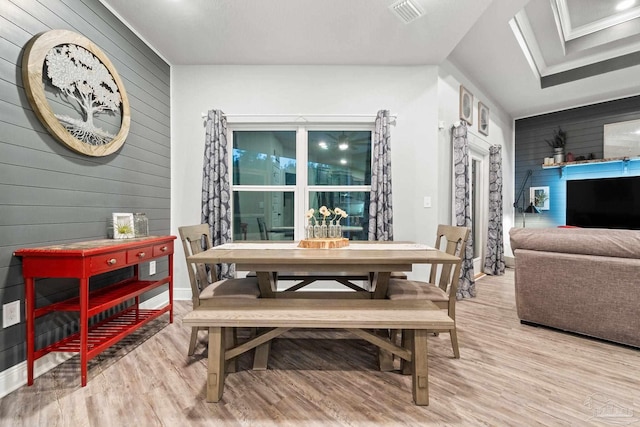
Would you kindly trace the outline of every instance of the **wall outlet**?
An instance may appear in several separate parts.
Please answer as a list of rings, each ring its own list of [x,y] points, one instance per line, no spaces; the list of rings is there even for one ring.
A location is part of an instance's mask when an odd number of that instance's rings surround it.
[[[20,299],[12,302],[4,304],[3,307],[3,329],[8,327],[20,323]]]
[[[423,207],[426,208],[431,208],[431,197],[429,196],[425,196],[423,200]]]
[[[156,261],[150,261],[149,264],[149,275],[155,275],[156,273]]]

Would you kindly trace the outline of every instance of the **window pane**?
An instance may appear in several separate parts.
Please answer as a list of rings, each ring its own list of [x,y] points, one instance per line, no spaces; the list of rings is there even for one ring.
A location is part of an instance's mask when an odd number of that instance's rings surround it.
[[[296,131],[233,131],[233,185],[296,185]]]
[[[371,131],[308,131],[308,185],[371,185]]]
[[[340,222],[343,227],[343,236],[353,240],[367,240],[368,236],[368,219],[370,192],[310,192],[310,208],[314,209],[316,213],[316,218],[319,218],[318,210],[322,205],[332,210],[337,207],[342,209],[347,212],[348,217],[340,220]]]
[[[266,191],[234,191],[233,204],[234,219],[233,232],[233,240],[293,240],[294,234],[294,192]],[[259,222],[264,222],[263,231],[260,231]]]

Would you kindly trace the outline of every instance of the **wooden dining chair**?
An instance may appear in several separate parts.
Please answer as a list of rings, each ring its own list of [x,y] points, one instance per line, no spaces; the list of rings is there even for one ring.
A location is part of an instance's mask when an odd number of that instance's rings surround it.
[[[203,300],[214,298],[258,298],[260,294],[257,278],[224,279],[220,280],[216,275],[215,265],[197,264],[187,262],[187,268],[191,285],[193,308],[198,308]],[[179,227],[179,232],[186,257],[202,252],[212,247],[209,231],[209,227],[206,223],[196,225]],[[193,327],[188,351],[188,355],[194,355],[199,330],[208,330],[207,328]],[[228,337],[231,343],[235,343],[236,331],[228,328],[232,335]]]
[[[455,314],[456,294],[460,277],[461,263],[454,266],[450,264],[432,265],[428,282],[415,280],[389,279],[387,298],[392,299],[428,299],[441,309],[446,309],[450,317],[455,321]],[[465,251],[470,229],[465,227],[438,225],[435,247],[447,253],[463,258]],[[456,328],[453,329],[444,331],[433,330],[432,332],[449,332],[455,359],[460,357]]]

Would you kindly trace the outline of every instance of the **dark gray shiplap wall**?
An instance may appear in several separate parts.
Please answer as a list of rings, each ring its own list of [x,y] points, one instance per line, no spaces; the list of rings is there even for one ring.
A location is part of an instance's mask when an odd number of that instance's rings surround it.
[[[167,235],[170,229],[170,67],[97,0],[0,0],[0,300],[2,304],[16,300],[21,300],[21,324],[0,330],[0,372],[25,360],[24,290],[20,260],[12,255],[17,248],[106,238],[107,221],[112,212],[146,212],[149,218],[151,235]],[[51,137],[37,119],[26,98],[21,77],[21,64],[24,45],[36,34],[51,29],[68,29],[82,34],[98,45],[112,62],[124,82],[131,106],[131,129],[125,144],[118,152],[106,157],[97,158],[80,155],[66,148]],[[37,345],[41,346],[76,329],[73,316],[44,317],[37,325]],[[75,281],[48,279],[37,284],[37,304],[64,299],[78,290]],[[92,288],[108,283],[131,272],[123,270],[117,274],[103,275],[92,280]],[[168,272],[167,260],[157,264],[158,276]],[[142,272],[146,274],[149,268],[145,265]]]
[[[529,186],[550,186],[550,211],[543,211],[541,215],[526,215],[526,226],[556,226],[565,224],[566,204],[566,180],[595,177],[599,174],[625,174],[623,166],[619,163],[577,166],[565,169],[562,176],[560,169],[542,169],[543,157],[552,157],[553,151],[544,140],[552,138],[554,130],[560,127],[567,132],[567,141],[564,153],[570,152],[576,156],[588,156],[592,153],[596,159],[603,158],[604,148],[604,124],[640,119],[640,95],[627,98],[521,119],[515,121],[515,198],[519,191],[527,170],[531,169],[533,174],[525,189],[525,205],[529,204]],[[522,226],[521,215],[516,213],[515,226]],[[638,162],[632,162],[628,169],[635,169],[639,167]]]

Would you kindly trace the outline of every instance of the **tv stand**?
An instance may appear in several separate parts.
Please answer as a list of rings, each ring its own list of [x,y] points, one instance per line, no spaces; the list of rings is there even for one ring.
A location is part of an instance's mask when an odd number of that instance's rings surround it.
[[[34,380],[34,361],[51,352],[73,352],[80,353],[81,383],[84,387],[87,382],[87,365],[88,361],[135,330],[164,313],[169,312],[169,322],[173,323],[173,256],[175,235],[117,240],[107,239],[35,248],[23,248],[13,254],[21,257],[25,284],[25,303],[28,385],[32,385]],[[35,320],[39,317],[56,311],[79,312],[79,331],[41,349],[35,350]],[[35,308],[35,283],[38,278],[75,278],[79,280],[79,296],[59,302]],[[91,276],[133,266],[133,277],[94,291],[89,290],[89,280]],[[168,257],[168,275],[152,280],[139,280],[139,264],[162,257]],[[139,299],[142,294],[163,285],[168,285],[169,299],[166,305],[158,309],[140,309]],[[132,305],[101,321],[90,325],[90,318],[127,301],[133,301]]]

